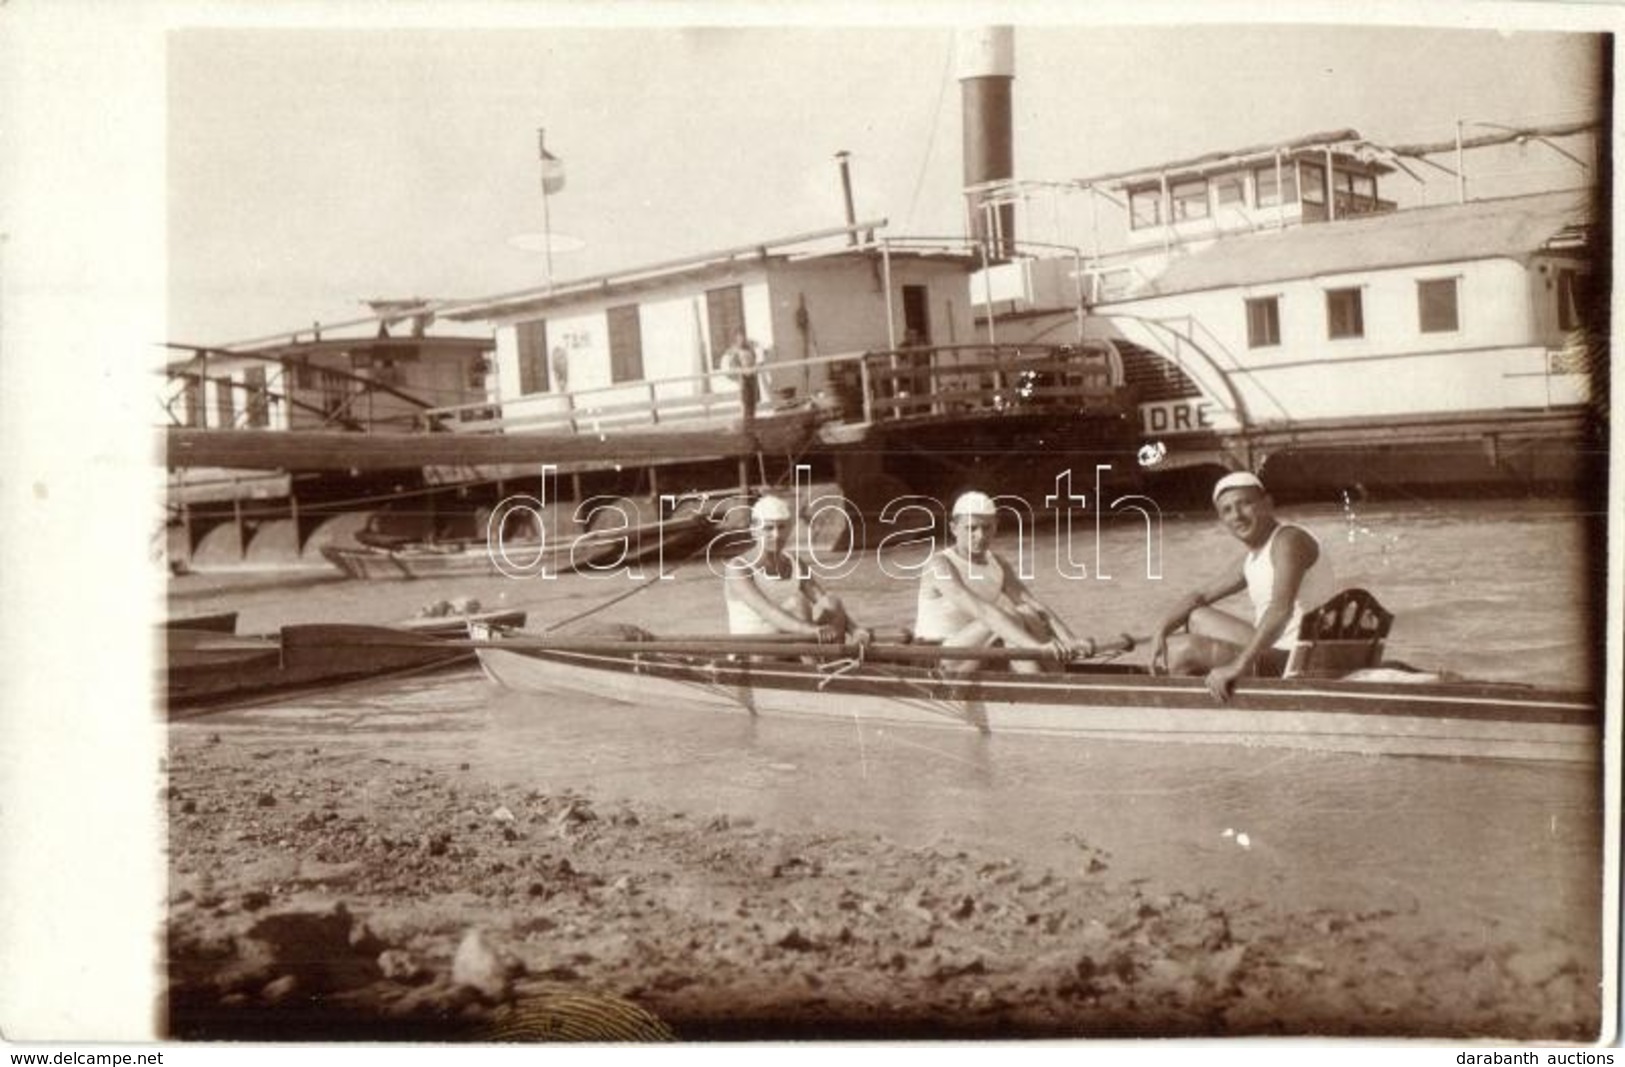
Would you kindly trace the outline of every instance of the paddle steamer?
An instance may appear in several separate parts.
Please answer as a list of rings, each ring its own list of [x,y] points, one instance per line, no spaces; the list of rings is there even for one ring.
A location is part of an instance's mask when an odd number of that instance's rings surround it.
[[[884,218],[846,225],[474,300],[385,302],[344,342],[333,327],[200,352],[169,369],[172,560],[316,562],[324,545],[352,543],[358,528],[390,521],[431,538],[512,492],[537,493],[546,469],[564,478],[570,499],[637,498],[639,521],[667,518],[678,493],[786,484],[803,464],[867,514],[906,494],[944,501],[971,485],[1043,500],[1065,469],[1083,484],[1109,466],[1112,491],[1200,501],[1217,472],[1242,467],[1262,471],[1276,493],[1324,499],[1418,488],[1582,491],[1599,482],[1606,456],[1606,301],[1591,298],[1603,231],[1595,201],[1597,125],[1459,126],[1454,140],[1386,146],[1345,129],[1058,183],[1015,178],[1010,131],[1015,48],[1008,29],[968,33],[961,63],[969,234],[953,238],[890,237]],[[1571,189],[1486,197],[1466,166],[1471,152],[1545,151],[1573,161]],[[1395,178],[1420,188],[1426,173],[1449,171],[1448,192],[1409,207],[1385,195]],[[1046,214],[1057,220],[1053,241],[1016,240]],[[434,342],[431,323],[483,336]],[[411,339],[388,336],[399,322],[412,322]],[[199,486],[198,469],[231,472]]]

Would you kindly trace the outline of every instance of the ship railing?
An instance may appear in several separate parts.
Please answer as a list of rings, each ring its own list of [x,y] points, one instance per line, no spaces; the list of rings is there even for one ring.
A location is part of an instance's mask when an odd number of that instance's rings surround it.
[[[756,371],[759,399],[751,413],[755,418],[809,412],[822,420],[856,424],[976,413],[1061,409],[1080,412],[1105,408],[1119,396],[1122,383],[1106,348],[1086,343],[1079,345],[926,345],[850,352],[788,360],[772,359]],[[713,428],[744,418],[743,396],[737,384],[718,372],[672,377],[568,391],[533,394],[500,403],[484,402],[431,409],[421,414],[427,423],[458,433],[593,433],[632,430]]]
[[[847,421],[877,422],[889,420],[1058,408],[1078,412],[1105,407],[1117,398],[1120,385],[1107,348],[1094,345],[971,345],[909,347],[865,353],[857,365],[863,378],[853,383],[849,364],[846,381],[836,396],[850,396],[857,385],[861,411],[849,399],[842,409]]]

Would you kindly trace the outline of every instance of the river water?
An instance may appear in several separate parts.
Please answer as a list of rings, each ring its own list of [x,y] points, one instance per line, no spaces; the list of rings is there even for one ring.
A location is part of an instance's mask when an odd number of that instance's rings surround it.
[[[1602,808],[1599,770],[1580,766],[1364,756],[1198,745],[1104,744],[731,716],[685,707],[639,707],[511,694],[472,672],[380,683],[223,713],[174,728],[267,732],[372,745],[393,757],[451,768],[488,782],[656,803],[697,816],[748,817],[778,828],[880,836],[899,844],[975,848],[1067,873],[1103,860],[1109,879],[1149,879],[1164,889],[1212,890],[1271,909],[1391,912],[1422,934],[1490,943],[1558,944],[1591,956],[1600,940]],[[1388,653],[1413,664],[1479,677],[1587,689],[1602,645],[1588,611],[1603,519],[1568,503],[1474,503],[1283,511],[1315,532],[1332,555],[1342,584],[1369,587],[1397,616]],[[660,633],[723,631],[721,589],[701,560],[657,580],[610,576],[366,584],[324,579],[283,587],[184,577],[171,588],[175,614],[237,606],[245,631],[291,621],[392,621],[435,599],[475,595],[486,606],[525,606],[533,630],[602,607],[580,623],[633,622]],[[1051,530],[1036,533],[1032,585],[1084,635],[1144,634],[1166,605],[1235,558],[1236,543],[1208,517],[1166,517],[1149,553],[1139,517],[1121,516],[1096,529],[1092,520],[1073,525],[1069,558],[1088,567],[1086,579],[1061,574]],[[915,586],[892,575],[921,552],[917,546],[857,556],[853,573],[832,582],[860,622],[886,626],[910,622]],[[1019,541],[1006,532],[998,547],[1015,556]]]

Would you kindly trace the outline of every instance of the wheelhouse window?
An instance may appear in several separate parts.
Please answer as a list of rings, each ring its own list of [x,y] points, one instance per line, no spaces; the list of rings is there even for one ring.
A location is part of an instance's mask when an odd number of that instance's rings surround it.
[[[637,305],[624,305],[608,309],[607,316],[611,369],[611,380],[616,383],[642,380],[644,376],[639,309]]]
[[[1334,173],[1334,191],[1336,211],[1339,215],[1370,213],[1377,208],[1376,178],[1372,175],[1337,169]]]
[[[1324,204],[1326,200],[1326,173],[1324,167],[1318,164],[1302,162],[1298,165],[1301,169],[1300,184],[1302,198],[1305,203],[1314,204]]]
[[[1245,181],[1243,175],[1238,173],[1219,176],[1211,180],[1219,207],[1245,204]]]
[[[1261,207],[1297,203],[1298,197],[1296,171],[1291,164],[1283,164],[1278,171],[1274,163],[1254,170],[1254,174],[1257,193],[1257,204]]]
[[[1328,335],[1331,339],[1343,339],[1363,337],[1362,289],[1355,287],[1327,290],[1326,296]]]
[[[515,330],[519,364],[520,394],[525,395],[547,392],[550,388],[547,354],[547,332],[545,319],[517,323]]]
[[[1207,180],[1202,179],[1177,183],[1172,186],[1170,192],[1172,218],[1177,221],[1205,218],[1210,215]]]
[[[1248,343],[1250,349],[1280,345],[1279,297],[1265,297],[1246,300]]]
[[[1147,187],[1130,191],[1129,197],[1131,229],[1139,229],[1160,225],[1162,221],[1162,195],[1160,187]]]
[[[1458,295],[1458,278],[1421,280],[1417,284],[1420,331],[1424,333],[1453,332],[1459,330]]]

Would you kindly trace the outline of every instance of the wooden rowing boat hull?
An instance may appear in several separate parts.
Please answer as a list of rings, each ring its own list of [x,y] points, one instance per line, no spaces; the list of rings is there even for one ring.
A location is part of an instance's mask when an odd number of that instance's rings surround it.
[[[1199,743],[1296,748],[1340,752],[1595,763],[1600,760],[1600,721],[1595,702],[1581,696],[1504,685],[1328,682],[1260,680],[1242,683],[1230,704],[1217,704],[1201,680],[1153,677],[1125,669],[1049,676],[988,672],[956,679],[919,667],[874,664],[816,667],[796,662],[743,662],[726,658],[503,649],[499,645],[479,649],[480,663],[491,678],[510,689],[535,693],[568,693],[654,708],[682,704],[755,715],[786,715],[865,723],[970,729],[989,734],[1025,734],[1116,741]]]
[[[416,639],[453,639],[466,637],[470,622],[493,628],[521,627],[527,615],[522,611],[497,611],[468,615],[413,619],[383,630],[399,634],[404,642],[396,645],[358,644],[329,639],[334,627],[316,625],[283,627],[278,634],[240,638],[199,631],[172,631],[167,634],[166,665],[159,685],[171,714],[188,709],[196,711],[230,701],[300,691],[401,672],[428,672],[473,661],[468,648],[407,643]]]

